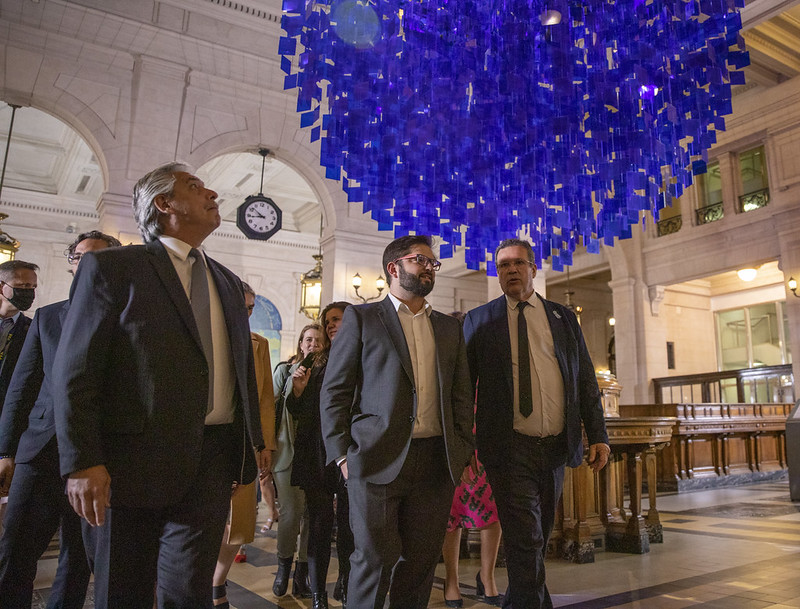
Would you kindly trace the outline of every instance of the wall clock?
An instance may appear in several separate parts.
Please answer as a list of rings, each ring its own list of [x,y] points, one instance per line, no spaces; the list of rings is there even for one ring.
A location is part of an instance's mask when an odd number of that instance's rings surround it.
[[[261,194],[248,196],[239,207],[237,213],[237,226],[249,239],[267,240],[280,230],[282,225],[282,212],[272,199]]]

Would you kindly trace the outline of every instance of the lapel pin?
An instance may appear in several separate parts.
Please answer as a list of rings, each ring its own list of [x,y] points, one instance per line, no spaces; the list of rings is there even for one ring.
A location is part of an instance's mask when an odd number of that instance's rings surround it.
[[[561,319],[561,315],[556,311],[553,311],[553,315],[558,319]]]

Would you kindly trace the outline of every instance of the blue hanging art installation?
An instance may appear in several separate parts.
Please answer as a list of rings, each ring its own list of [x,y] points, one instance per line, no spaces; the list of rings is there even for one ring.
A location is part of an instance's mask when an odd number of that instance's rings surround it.
[[[468,268],[478,269],[484,261],[490,275],[495,271],[490,255],[500,240],[523,233],[531,237],[538,265],[548,258],[556,271],[570,264],[578,243],[591,252],[631,235],[632,227],[650,211],[654,218],[705,169],[708,151],[731,110],[731,85],[744,84],[743,68],[750,62],[741,35],[740,0],[283,0],[282,37],[278,46],[287,89],[298,88],[297,109],[302,127],[311,128],[311,141],[320,140],[320,157],[328,178],[340,180],[350,202],[360,202],[382,230],[393,230],[396,236],[413,232],[441,236],[440,257],[451,257],[454,246],[464,246]]]

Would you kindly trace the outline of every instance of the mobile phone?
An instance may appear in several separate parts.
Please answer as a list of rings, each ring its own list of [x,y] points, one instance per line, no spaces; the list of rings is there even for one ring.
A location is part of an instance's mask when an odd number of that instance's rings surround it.
[[[315,352],[311,352],[301,361],[300,366],[304,367],[308,369],[312,367],[314,361],[317,353]]]

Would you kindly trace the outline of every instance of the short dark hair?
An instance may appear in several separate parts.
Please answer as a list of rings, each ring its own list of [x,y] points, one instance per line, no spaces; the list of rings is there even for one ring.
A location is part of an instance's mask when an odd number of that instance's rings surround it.
[[[116,238],[97,230],[93,230],[79,234],[77,238],[69,245],[65,251],[65,256],[69,257],[73,255],[77,246],[82,242],[89,239],[100,240],[104,241],[108,247],[121,247],[121,242]]]
[[[328,312],[334,309],[339,309],[343,311],[352,304],[346,301],[336,301],[327,305],[322,311],[320,315],[319,319],[322,325],[323,332],[326,342],[327,340],[327,334],[326,330],[327,326],[327,321],[326,316]]]
[[[16,273],[21,270],[28,270],[36,272],[40,269],[37,264],[15,259],[0,264],[0,281],[7,281],[13,278]]]
[[[391,276],[388,271],[388,264],[409,253],[412,247],[416,245],[424,245],[432,248],[432,238],[427,235],[408,235],[396,239],[387,245],[384,251],[382,260],[383,266],[383,270],[386,276],[387,284],[391,285]]]
[[[494,256],[494,261],[496,264],[497,256],[501,250],[509,247],[519,246],[524,248],[527,252],[529,261],[531,264],[535,264],[535,256],[530,242],[520,239],[514,238],[503,240],[497,247]]]
[[[255,298],[256,294],[252,287],[247,283],[243,281],[241,282],[242,286],[242,290],[245,295],[249,294]]]

